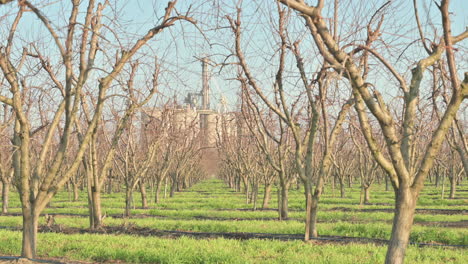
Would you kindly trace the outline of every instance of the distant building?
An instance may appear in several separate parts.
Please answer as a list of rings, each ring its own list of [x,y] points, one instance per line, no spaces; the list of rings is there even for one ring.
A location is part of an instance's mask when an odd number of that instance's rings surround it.
[[[147,145],[146,139],[146,135],[158,133],[164,125],[164,122],[172,123],[180,131],[188,129],[193,130],[194,140],[198,141],[202,157],[201,164],[209,175],[213,175],[217,173],[218,167],[219,157],[216,145],[217,137],[221,132],[217,123],[219,122],[221,114],[215,111],[210,109],[210,89],[208,84],[209,80],[209,74],[207,68],[207,60],[202,58],[202,88],[199,93],[189,92],[184,101],[184,105],[180,105],[175,102],[171,105],[163,108],[144,108],[141,112],[141,124],[142,146]]]

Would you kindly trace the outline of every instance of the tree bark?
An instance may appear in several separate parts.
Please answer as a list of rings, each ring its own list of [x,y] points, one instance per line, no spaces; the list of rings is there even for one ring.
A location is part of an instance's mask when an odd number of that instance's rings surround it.
[[[162,181],[161,180],[157,180],[155,194],[155,202],[156,204],[160,203],[160,193],[161,185]]]
[[[258,186],[258,182],[255,182],[253,188],[252,196],[253,210],[255,211],[257,208],[258,188],[259,190]]]
[[[269,202],[271,198],[271,194],[272,184],[270,183],[266,183],[264,189],[264,193],[262,207],[264,209],[269,207]]]
[[[450,178],[450,192],[449,199],[455,199],[456,185],[457,180],[457,176],[455,172],[456,171],[454,171]]]
[[[345,186],[344,179],[340,177],[339,176],[340,188],[340,196],[341,198],[345,198]]]
[[[142,207],[143,209],[147,209],[148,207],[147,197],[146,188],[145,184],[140,180],[139,184],[141,196],[142,203]]]
[[[366,186],[365,188],[364,186],[364,203],[366,204],[370,203],[370,186]]]
[[[387,174],[385,177],[385,191],[389,191],[389,180]]]
[[[25,207],[27,208],[23,207],[23,230],[22,251],[21,256],[27,258],[35,258],[36,254],[37,237],[38,221],[38,216],[34,214],[33,209],[29,208]]]
[[[318,237],[317,222],[318,211],[319,195],[315,194],[312,196],[311,204],[310,209],[309,215],[310,213],[310,222],[309,239],[313,237]]]
[[[392,232],[388,247],[385,263],[388,264],[403,264],[405,255],[405,252],[409,242],[409,238],[413,222],[417,199],[409,187],[405,187],[401,186],[396,192],[395,215],[393,221]]]
[[[101,203],[100,190],[95,187],[91,187],[92,193],[92,199],[91,203],[93,208],[92,213],[93,211],[92,219],[93,217],[93,223],[92,228],[95,229],[100,228],[102,225],[102,216]]]
[[[72,181],[73,195],[73,202],[75,202],[79,200],[79,193],[78,184],[74,181]]]
[[[110,194],[112,193],[112,170],[110,170],[109,175],[107,182],[107,193]]]
[[[174,196],[176,188],[177,182],[173,180],[171,186],[170,191],[170,195],[168,196],[172,197]]]
[[[8,212],[9,200],[9,190],[10,186],[8,181],[4,180],[2,182],[2,213],[5,214]]]
[[[281,205],[281,209],[279,213],[282,220],[283,219],[287,219],[289,210],[288,207],[288,198],[289,200],[288,194],[289,194],[287,185],[283,186],[281,186],[281,197],[280,201]]]
[[[125,205],[125,217],[129,217],[131,214],[131,210],[132,196],[132,192],[131,187],[127,186],[126,190]]]
[[[88,168],[86,168],[87,184],[87,194],[88,200],[89,218],[89,225],[91,229],[94,227],[94,208],[93,203],[92,186],[90,178],[91,177]]]
[[[316,224],[315,226],[314,221],[312,213],[314,210],[314,205],[315,207],[315,211],[317,207],[317,201],[314,199],[312,191],[312,183],[308,181],[304,183],[306,202],[306,221],[305,232],[305,236],[304,240],[306,241],[310,240],[311,237],[316,237],[317,235]]]

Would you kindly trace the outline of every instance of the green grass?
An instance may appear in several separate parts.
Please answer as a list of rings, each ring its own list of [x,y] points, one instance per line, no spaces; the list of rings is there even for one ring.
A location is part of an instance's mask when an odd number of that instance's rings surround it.
[[[89,234],[69,235],[47,233],[39,234],[38,241],[40,245],[38,254],[44,257],[58,257],[68,259],[97,262],[116,261],[121,261],[133,263],[379,263],[383,262],[385,254],[385,247],[378,246],[371,244],[357,244],[339,245],[333,244],[317,245],[296,241],[244,240],[244,241],[224,239],[200,240],[184,237],[175,240],[150,237],[140,237],[124,235],[93,235]],[[442,249],[409,247],[406,259],[406,263],[463,263],[465,251],[453,249]],[[21,234],[17,232],[0,230],[0,243],[2,247],[2,253],[12,255],[20,250],[20,240]]]
[[[346,245],[328,244],[317,245],[296,241],[287,242],[283,241],[253,240],[243,241],[223,239],[203,239],[197,240],[185,237],[175,239],[121,235],[60,234],[48,233],[40,233],[39,238],[39,255],[43,257],[54,257],[95,262],[112,261],[159,263],[376,263],[383,262],[386,247],[369,244],[350,244]],[[209,180],[200,183],[185,191],[177,193],[175,197],[163,199],[161,203],[157,205],[151,202],[151,192],[147,192],[150,199],[150,209],[137,208],[141,202],[139,193],[135,192],[133,197],[136,208],[132,210],[132,215],[151,215],[156,217],[123,219],[107,217],[103,224],[110,226],[119,226],[131,223],[135,226],[164,230],[174,230],[200,232],[242,232],[288,234],[302,234],[304,230],[305,205],[302,190],[291,189],[289,197],[290,215],[291,221],[276,221],[277,211],[251,211],[252,204],[246,204],[244,194],[235,192],[227,187],[219,180]],[[364,211],[360,209],[393,209],[393,191],[385,191],[382,185],[373,186],[371,192],[371,205],[359,205],[359,189],[357,184],[352,188],[346,188],[346,198],[339,198],[339,190],[326,189],[319,206],[319,234],[323,236],[345,236],[389,239],[393,212]],[[468,230],[460,228],[453,228],[417,225],[421,222],[458,222],[467,220],[466,214],[443,215],[417,213],[410,240],[419,243],[439,243],[457,245],[468,245]],[[466,255],[467,249],[418,248],[410,247],[407,254],[407,263],[463,263],[462,256]],[[418,203],[418,209],[468,209],[468,187],[462,184],[457,195],[463,199],[440,199],[440,187],[428,186],[423,190]],[[80,201],[70,202],[68,192],[60,191],[44,213],[77,214],[88,215],[86,193],[80,192]],[[0,255],[18,255],[20,251],[20,233],[15,231],[0,230]],[[102,194],[102,210],[109,215],[123,215],[125,201],[123,193]],[[57,216],[56,223],[66,227],[88,228],[88,217]],[[0,226],[21,228],[21,216],[0,216]],[[12,191],[10,202],[10,212],[21,212],[18,195]],[[270,208],[277,208],[276,192],[274,188]],[[260,208],[263,189],[260,191],[258,205]],[[346,208],[351,211],[336,210],[336,208]],[[42,216],[40,222],[45,224]]]

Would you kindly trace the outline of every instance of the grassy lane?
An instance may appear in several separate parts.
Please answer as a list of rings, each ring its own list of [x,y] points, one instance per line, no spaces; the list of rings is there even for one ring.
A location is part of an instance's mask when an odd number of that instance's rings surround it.
[[[150,237],[126,235],[39,233],[39,255],[45,257],[54,257],[95,262],[111,261],[158,263],[372,263],[383,262],[386,248],[375,244],[342,244],[318,242],[306,243],[300,241],[242,240],[217,238],[209,239]],[[124,193],[103,194],[103,210],[108,216],[103,223],[109,227],[121,227],[132,226],[157,230],[221,233],[243,233],[302,234],[304,230],[304,198],[301,190],[290,190],[290,219],[286,221],[276,221],[277,213],[274,209],[277,202],[274,196],[270,203],[272,209],[252,211],[252,204],[246,204],[244,194],[231,191],[220,180],[209,180],[198,184],[172,198],[167,198],[157,205],[150,203],[150,209],[138,208],[140,196],[135,192],[135,208],[132,213],[136,218],[126,219],[109,217],[113,215],[122,216],[124,208]],[[393,193],[384,191],[384,186],[375,185],[372,194],[372,204],[359,205],[359,188],[347,189],[346,198],[338,198],[339,192],[327,189],[320,205],[319,222],[319,235],[324,236],[340,236],[388,239],[390,235],[393,203]],[[440,190],[430,185],[420,199],[418,209],[437,209],[421,211],[416,215],[411,241],[421,243],[437,243],[455,245],[468,245],[468,229],[464,227],[468,218],[468,186],[459,186],[459,199],[440,199]],[[60,192],[44,213],[61,214],[79,214],[83,216],[56,216],[56,227],[86,229],[88,225],[86,194],[80,193],[81,201],[70,202],[68,192]],[[409,247],[407,263],[461,263],[468,250],[461,248],[425,248]],[[18,255],[20,251],[20,232],[0,228],[0,255]],[[0,216],[0,226],[21,228],[21,216]],[[10,213],[20,213],[18,195],[12,192]],[[41,217],[41,225],[46,223]]]
[[[56,257],[94,262],[119,261],[134,263],[318,263],[383,263],[386,247],[369,244],[349,244],[345,245],[327,244],[320,245],[298,241],[242,240],[244,241],[223,239],[198,240],[184,237],[176,240],[147,237],[140,237],[124,235],[95,235],[89,234],[69,235],[47,233],[39,235],[39,255],[43,257]],[[466,251],[453,249],[427,248],[409,247],[406,259],[407,263],[463,263]],[[1,253],[13,255],[20,251],[20,232],[6,231],[0,230]]]

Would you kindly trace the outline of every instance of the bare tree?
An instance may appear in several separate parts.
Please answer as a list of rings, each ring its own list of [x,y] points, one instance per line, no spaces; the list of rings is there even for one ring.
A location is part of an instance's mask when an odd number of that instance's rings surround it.
[[[279,0],[285,5],[299,12],[304,19],[309,30],[324,59],[338,72],[343,74],[349,81],[352,87],[360,123],[368,145],[380,166],[388,173],[395,191],[395,216],[393,222],[392,232],[386,258],[386,263],[403,263],[405,253],[414,217],[416,202],[428,173],[433,166],[435,157],[441,146],[448,128],[452,125],[455,116],[463,100],[468,97],[468,73],[465,73],[464,81],[460,82],[457,72],[453,45],[468,37],[468,30],[456,36],[452,36],[448,9],[449,1],[442,0],[439,7],[442,20],[442,28],[443,36],[436,38],[437,42],[432,42],[429,48],[424,37],[420,39],[429,53],[427,57],[416,61],[416,65],[410,73],[411,77],[409,86],[404,77],[381,55],[371,47],[372,42],[381,36],[380,29],[383,19],[383,15],[374,30],[371,26],[372,18],[369,23],[367,40],[364,45],[357,44],[357,48],[350,52],[345,51],[346,47],[342,46],[334,39],[322,14],[322,10],[325,5],[325,1],[319,0],[315,6],[309,5],[300,0]],[[441,60],[445,52],[450,75],[451,98],[442,116],[419,161],[415,162],[413,149],[414,145],[417,117],[416,113],[420,100],[420,88],[423,74],[428,67]],[[378,85],[366,82],[366,77],[370,66],[366,62],[369,55],[374,56],[395,79],[403,94],[403,118],[400,129],[383,97],[377,90]],[[373,138],[369,123],[369,119],[365,110],[366,106],[378,122],[386,143],[386,147],[391,159],[385,157]],[[361,60],[354,59],[361,51],[364,55]]]
[[[184,15],[171,16],[176,2],[169,2],[163,18],[160,23],[151,29],[127,49],[122,48],[118,57],[108,71],[102,75],[98,82],[98,95],[94,112],[76,153],[69,157],[69,146],[82,99],[82,90],[95,66],[96,55],[99,50],[99,43],[101,36],[101,24],[102,13],[106,5],[100,4],[96,6],[94,0],[89,0],[86,9],[86,13],[83,17],[77,15],[80,11],[80,1],[73,0],[69,18],[65,26],[66,32],[63,36],[51,23],[49,19],[41,11],[28,1],[20,1],[18,14],[10,27],[9,36],[5,47],[0,50],[0,67],[7,82],[10,92],[10,96],[0,96],[0,102],[11,106],[15,114],[14,134],[12,140],[16,150],[13,157],[14,174],[17,179],[22,206],[23,218],[23,231],[22,256],[30,258],[34,257],[36,253],[38,219],[39,215],[55,194],[76,172],[102,115],[107,92],[112,83],[132,56],[156,35],[180,20],[192,20]],[[41,63],[43,71],[47,77],[46,82],[58,88],[61,97],[42,143],[39,158],[33,164],[31,149],[31,121],[25,111],[23,90],[28,88],[28,80],[21,75],[22,66],[27,57],[37,60]],[[42,22],[60,55],[60,63],[61,71],[53,71],[51,63],[38,48],[30,52],[26,46],[19,62],[13,61],[12,50],[14,36],[22,15],[27,8]],[[58,146],[52,146],[52,141],[60,125],[60,140]],[[64,170],[64,160],[70,160],[69,166]],[[53,156],[53,160],[48,164],[48,156]],[[77,42],[76,38],[81,28],[80,38]],[[78,22],[82,18],[84,22]]]
[[[326,120],[322,127],[324,138],[324,150],[321,155],[315,151],[320,119],[327,120],[327,115],[325,103],[326,92],[329,88],[330,78],[334,75],[327,71],[327,66],[324,65],[315,78],[311,81],[306,71],[300,49],[299,40],[292,43],[288,40],[286,18],[287,12],[278,5],[278,26],[277,30],[279,41],[278,69],[275,76],[273,88],[274,92],[274,101],[269,99],[265,94],[265,90],[256,79],[249,66],[242,49],[241,40],[241,10],[238,6],[236,21],[228,16],[231,28],[235,36],[235,53],[245,77],[245,87],[253,90],[266,106],[288,125],[295,143],[294,159],[297,172],[304,185],[304,192],[306,200],[306,217],[305,240],[318,236],[317,223],[318,204],[324,185],[324,180],[331,164],[331,146],[336,142],[336,138],[342,127],[344,119],[353,103],[352,99],[340,104],[340,111],[330,131]],[[285,94],[285,78],[284,74],[288,50],[290,50],[296,61],[299,81],[303,87],[305,95],[304,106],[300,108],[301,96],[291,104]],[[315,166],[314,159],[318,160],[319,165]],[[313,93],[315,87],[318,91],[318,95]],[[317,173],[313,172],[318,166]],[[314,181],[314,173],[317,177]]]

